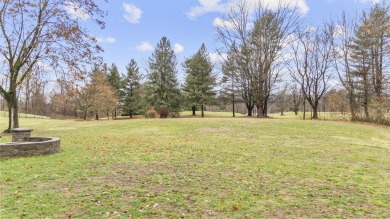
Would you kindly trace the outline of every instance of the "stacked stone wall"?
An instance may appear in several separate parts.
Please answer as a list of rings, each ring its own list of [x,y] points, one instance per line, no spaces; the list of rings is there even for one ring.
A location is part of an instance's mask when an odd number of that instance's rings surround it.
[[[23,157],[39,155],[43,155],[56,153],[60,151],[60,139],[51,137],[24,137],[22,142],[13,142],[0,144],[0,158],[9,157],[23,156]]]

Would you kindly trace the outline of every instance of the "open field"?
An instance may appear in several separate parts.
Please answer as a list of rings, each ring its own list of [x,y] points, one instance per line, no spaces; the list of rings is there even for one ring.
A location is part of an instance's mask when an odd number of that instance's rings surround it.
[[[50,117],[46,116],[37,115],[33,114],[19,113],[18,116],[19,114],[19,118],[29,118],[44,119],[50,119],[48,118]],[[0,115],[1,117],[5,117],[8,118],[8,111],[0,111]]]
[[[52,136],[61,138],[61,153],[49,156],[5,159],[0,160],[0,218],[157,218],[246,218],[295,218],[299,217],[318,218],[328,217],[337,218],[390,218],[390,129],[342,122],[316,121],[306,121],[287,119],[257,119],[242,117],[238,118],[215,118],[149,119],[88,121],[21,119],[21,127],[32,127],[34,136]],[[5,136],[0,141],[9,141],[11,137]],[[6,121],[2,120],[1,125],[6,129]]]
[[[348,113],[330,112],[318,112],[319,119],[322,120],[333,120],[339,121],[341,120],[348,121],[352,118],[350,118],[350,114]],[[269,114],[269,117],[273,118],[288,119],[303,119],[303,112],[299,112],[298,115],[296,115],[292,112],[285,112],[283,116],[279,113],[273,114]],[[311,119],[311,114],[310,112],[306,112],[306,119],[309,120]]]
[[[211,117],[216,118],[216,117],[220,118],[227,117],[231,117],[233,116],[232,112],[216,112],[204,111],[205,118],[206,117]],[[184,118],[189,117],[193,118],[192,113],[192,111],[184,111],[180,113],[180,117]],[[240,113],[236,113],[235,115],[236,117],[240,117],[247,116]],[[201,111],[196,111],[196,116],[194,117],[201,117]]]

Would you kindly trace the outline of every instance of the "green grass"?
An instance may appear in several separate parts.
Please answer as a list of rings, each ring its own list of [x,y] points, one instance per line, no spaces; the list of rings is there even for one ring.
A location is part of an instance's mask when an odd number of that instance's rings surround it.
[[[31,114],[21,113],[17,114],[19,115],[19,118],[29,118],[50,119],[50,117],[46,116]],[[0,111],[0,116],[3,117],[7,117],[8,119],[8,111]]]
[[[339,121],[341,120],[346,121],[350,120],[350,114],[346,113],[332,112],[318,112],[318,116],[320,120],[334,120]],[[280,113],[270,114],[269,115],[270,118],[289,119],[303,119],[303,112],[299,112],[298,115],[296,115],[292,112],[285,112],[283,116]],[[311,113],[310,112],[306,112],[306,119],[309,120],[310,120],[311,116]]]
[[[61,152],[50,156],[0,159],[0,218],[157,218],[177,218],[183,216],[187,218],[331,218],[390,218],[390,129],[342,122],[292,120],[288,119],[253,119],[244,117],[236,118],[140,119],[112,121],[86,121],[21,119],[21,126],[33,128],[34,136],[53,136],[61,138]]]
[[[216,112],[204,111],[205,118],[206,117],[222,118],[227,117],[233,117],[233,113],[231,112]],[[180,113],[180,116],[184,118],[190,117],[194,117],[192,116],[192,111],[184,111]],[[246,116],[240,113],[235,113],[236,118],[237,117],[241,117]],[[196,111],[196,115],[195,117],[201,117],[201,111]]]

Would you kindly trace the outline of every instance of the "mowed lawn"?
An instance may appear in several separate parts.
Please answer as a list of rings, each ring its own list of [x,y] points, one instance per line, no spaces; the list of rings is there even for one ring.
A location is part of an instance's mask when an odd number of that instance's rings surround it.
[[[0,159],[0,218],[246,218],[324,218],[390,218],[390,128],[341,122],[292,120],[288,119],[260,119],[241,117],[229,118],[139,119],[111,121],[81,121],[36,119],[21,119],[21,126],[33,128],[34,136],[53,136],[61,138],[61,152],[54,155],[37,157]],[[1,141],[8,141],[11,137],[3,137]]]

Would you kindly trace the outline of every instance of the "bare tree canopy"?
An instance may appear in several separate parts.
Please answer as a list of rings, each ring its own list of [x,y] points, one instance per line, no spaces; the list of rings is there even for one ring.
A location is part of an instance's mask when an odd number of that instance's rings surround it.
[[[333,60],[332,37],[334,33],[334,25],[330,24],[326,24],[321,27],[314,29],[310,28],[300,32],[297,36],[297,41],[291,45],[294,52],[293,63],[290,69],[291,76],[300,86],[304,96],[313,109],[313,119],[318,119],[318,108],[320,100],[329,88],[329,81],[332,76],[331,71]]]
[[[289,36],[294,33],[299,23],[300,19],[297,9],[285,3],[279,2],[278,7],[270,7],[260,2],[254,7],[243,1],[236,6],[227,11],[226,16],[217,27],[218,40],[223,45],[219,53],[228,53],[230,58],[234,58],[240,73],[244,74],[249,83],[254,102],[257,110],[257,117],[266,117],[270,94],[274,87],[281,77],[279,66],[283,58],[282,51],[286,47]]]
[[[81,1],[75,0],[5,0],[0,3],[0,54],[3,65],[1,75],[9,80],[8,87],[0,86],[0,93],[7,102],[10,113],[10,122],[9,129],[18,127],[18,106],[16,92],[18,88],[33,70],[36,66],[46,66],[59,72],[66,73],[65,75],[77,78],[83,78],[85,68],[101,59],[95,55],[103,50],[96,43],[95,39],[81,24],[94,23],[103,28],[105,24],[100,19],[104,17],[104,12],[100,10],[94,0],[85,0]]]

